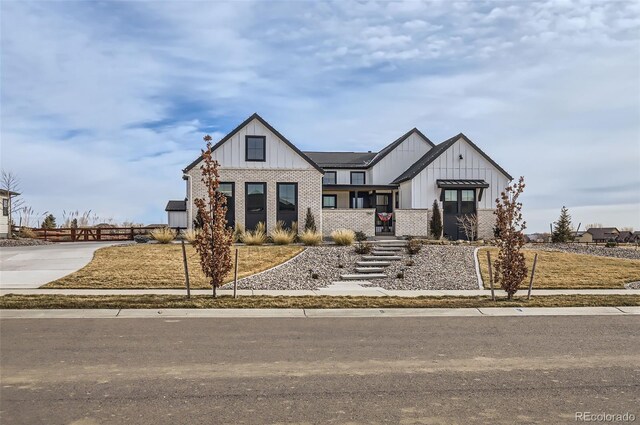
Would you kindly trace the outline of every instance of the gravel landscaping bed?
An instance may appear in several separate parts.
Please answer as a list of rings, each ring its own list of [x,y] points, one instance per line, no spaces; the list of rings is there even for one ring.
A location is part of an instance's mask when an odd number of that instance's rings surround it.
[[[55,243],[53,242],[36,239],[20,238],[15,239],[0,239],[0,247],[12,247],[27,246],[50,245]]]
[[[404,249],[398,253],[403,259],[391,262],[391,266],[385,268],[384,272],[389,278],[369,280],[373,286],[379,286],[386,289],[406,290],[425,289],[478,289],[474,263],[474,246],[451,246],[425,245],[419,253],[411,258]],[[332,282],[341,280],[339,275],[355,273],[356,261],[361,260],[361,255],[355,253],[354,247],[319,246],[306,248],[302,253],[285,263],[273,269],[243,279],[238,281],[238,289],[279,290],[311,290],[329,286]],[[318,274],[318,279],[313,279],[310,270]],[[404,270],[404,278],[397,278],[397,274]],[[411,266],[407,265],[410,260],[415,264]],[[338,268],[339,263],[343,264],[345,268]]]
[[[640,249],[615,247],[609,248],[602,246],[575,244],[529,244],[525,247],[529,248],[547,251],[556,251],[580,254],[608,257],[627,259],[640,259]]]
[[[640,289],[640,281],[636,281],[638,282],[632,282],[625,284],[625,287],[628,289]]]

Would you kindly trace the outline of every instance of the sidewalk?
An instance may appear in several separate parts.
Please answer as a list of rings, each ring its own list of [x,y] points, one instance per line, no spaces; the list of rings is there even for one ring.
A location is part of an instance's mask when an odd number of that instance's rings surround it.
[[[485,317],[508,316],[565,316],[624,315],[640,315],[640,307],[572,307],[556,308],[552,307],[530,308],[506,308],[428,308],[352,309],[66,309],[34,310],[0,310],[0,319],[30,319],[47,318],[94,319],[107,318],[116,319],[149,318],[326,318],[407,317]]]
[[[325,289],[311,290],[238,290],[238,296],[255,296],[259,295],[266,296],[395,296],[399,297],[440,296],[474,297],[481,296],[491,296],[491,290],[387,290],[380,288],[364,288],[356,290],[329,290]],[[186,289],[46,289],[38,288],[36,289],[0,289],[0,297],[8,294],[31,295],[168,295],[186,295]],[[640,295],[640,289],[578,289],[574,290],[568,289],[536,290],[531,291],[533,296],[568,295]],[[209,289],[205,290],[191,290],[191,295],[211,295],[212,291]],[[218,289],[218,295],[233,295],[233,291],[228,289]],[[496,289],[495,296],[504,297],[507,293]],[[527,290],[520,290],[515,296],[527,296]]]

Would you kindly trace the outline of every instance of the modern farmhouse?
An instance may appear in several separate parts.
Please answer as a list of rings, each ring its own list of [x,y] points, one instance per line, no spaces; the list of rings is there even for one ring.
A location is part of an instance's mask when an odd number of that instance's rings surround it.
[[[493,234],[495,200],[512,177],[462,133],[436,145],[417,129],[413,128],[378,152],[303,152],[257,114],[253,114],[212,147],[213,157],[220,163],[220,189],[228,198],[227,219],[230,225],[241,223],[248,229],[254,228],[258,222],[264,222],[270,231],[280,219],[288,225],[295,221],[303,228],[307,209],[311,208],[317,227],[327,236],[334,230],[344,228],[363,232],[369,236],[391,235],[400,236],[428,236],[433,200],[438,201],[443,215],[444,237],[451,239],[467,239],[457,219],[463,215],[476,214],[478,221],[478,238],[490,238]],[[183,178],[186,182],[186,199],[168,202],[167,208],[171,227],[192,226],[195,215],[194,199],[207,195],[200,174],[200,156],[183,170]]]

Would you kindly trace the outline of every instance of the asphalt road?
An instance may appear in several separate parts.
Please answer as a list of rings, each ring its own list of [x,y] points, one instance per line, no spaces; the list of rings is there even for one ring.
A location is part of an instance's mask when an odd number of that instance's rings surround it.
[[[597,317],[550,317],[271,319],[9,319],[0,321],[0,421],[4,424],[201,424],[344,423],[353,424],[452,424],[575,423],[575,412],[634,414],[640,424],[640,317]]]

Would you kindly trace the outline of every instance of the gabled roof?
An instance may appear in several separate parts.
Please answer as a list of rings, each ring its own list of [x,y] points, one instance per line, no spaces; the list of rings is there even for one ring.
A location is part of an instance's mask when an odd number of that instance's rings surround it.
[[[256,112],[248,118],[213,146],[212,145],[211,152],[213,152],[237,133],[254,119],[258,120],[281,140],[285,143],[300,156],[316,169],[324,174],[324,170],[310,158],[305,154],[261,117]],[[202,157],[201,155],[182,171],[187,172],[196,166],[201,161]]]
[[[371,152],[321,152],[305,151],[304,153],[320,166],[326,168],[367,168],[370,161],[378,154]]]
[[[186,211],[186,201],[184,200],[169,200],[165,209],[165,211]]]
[[[613,227],[609,228],[589,228],[586,232],[592,235],[593,239],[598,240],[605,240],[615,238],[619,232],[617,228]]]
[[[377,154],[369,164],[369,168],[373,166],[381,160],[392,151],[408,138],[411,134],[416,133],[432,147],[436,145],[432,142],[422,133],[415,127],[410,130],[399,138],[378,152]]]
[[[429,151],[413,164],[403,173],[391,183],[396,184],[412,179],[417,175],[425,168],[441,155],[459,139],[463,139],[511,181],[514,178],[509,174],[461,132],[459,134],[437,145]]]

